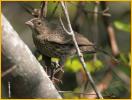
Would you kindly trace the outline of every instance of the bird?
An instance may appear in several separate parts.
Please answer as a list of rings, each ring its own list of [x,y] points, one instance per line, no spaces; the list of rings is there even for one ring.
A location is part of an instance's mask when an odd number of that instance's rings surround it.
[[[48,21],[47,19],[33,18],[26,22],[24,23],[26,24],[31,28],[32,32],[33,41],[37,49],[41,54],[50,58],[55,57],[60,59],[59,62],[60,69],[63,69],[65,61],[66,61],[67,57],[76,55],[77,53],[76,49],[74,45],[74,43],[71,36],[70,35],[66,33],[61,24],[62,23],[58,23],[55,21]],[[90,54],[92,53],[96,53],[96,46],[84,36],[83,35],[76,32],[74,32],[76,40],[80,50],[82,53],[86,53]]]
[[[60,58],[60,62],[59,63],[60,65],[63,64],[63,60],[69,56],[72,56],[76,54],[77,53],[76,49],[74,45],[74,43],[71,36],[65,32],[61,24],[60,23],[48,22],[46,19],[34,18],[30,20],[25,23],[30,27],[32,31],[32,35],[33,39],[35,45],[38,50],[39,51],[44,55],[48,56],[49,57],[55,57]],[[80,50],[83,53],[94,53],[96,52],[96,48],[94,44],[85,37],[82,35],[76,32],[73,33],[75,33],[75,37]]]

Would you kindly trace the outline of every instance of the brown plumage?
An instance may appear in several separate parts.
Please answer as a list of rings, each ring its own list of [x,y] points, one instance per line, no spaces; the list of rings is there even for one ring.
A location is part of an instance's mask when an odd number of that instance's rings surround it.
[[[47,69],[47,73],[53,81],[54,75],[57,79],[61,79],[59,78],[62,77],[63,68],[65,61],[67,57],[67,56],[71,56],[76,54],[76,50],[73,42],[71,36],[70,36],[64,31],[62,25],[55,22],[48,22],[48,21],[43,19],[43,20],[38,18],[34,18],[29,21],[26,22],[26,23],[32,30],[32,35],[34,43],[38,51],[43,55],[49,57],[46,59],[51,59],[51,57],[56,57],[60,58],[58,69],[54,72],[54,69],[51,64],[50,66],[48,63],[50,61],[45,61],[45,65],[48,66]],[[79,47],[82,53],[95,53],[96,51],[94,44],[91,42],[86,38],[82,35],[75,32],[75,37],[77,41]],[[56,76],[57,74],[57,78]]]
[[[70,36],[65,32],[60,24],[57,24],[53,22],[49,22],[46,20],[42,20],[38,18],[34,18],[29,21],[26,22],[27,25],[29,25],[33,32],[32,33],[33,40],[35,45],[40,52],[44,55],[48,56],[49,57],[56,57],[60,58],[60,64],[63,64],[64,62],[64,60],[62,60],[68,56],[71,56],[76,54],[76,50],[73,42]],[[75,32],[75,36],[80,49],[82,53],[94,53],[95,51],[94,44],[91,42],[86,38],[82,35]]]

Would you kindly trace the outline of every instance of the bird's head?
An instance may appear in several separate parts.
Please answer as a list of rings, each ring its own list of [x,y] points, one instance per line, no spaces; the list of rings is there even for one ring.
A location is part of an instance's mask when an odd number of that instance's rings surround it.
[[[25,23],[25,24],[32,28],[42,27],[44,23],[43,22],[41,19],[37,18],[34,18],[26,22]]]
[[[46,29],[47,26],[46,21],[45,19],[45,21],[39,18],[34,18],[24,23],[27,25],[33,30],[37,31],[39,34],[43,33]]]

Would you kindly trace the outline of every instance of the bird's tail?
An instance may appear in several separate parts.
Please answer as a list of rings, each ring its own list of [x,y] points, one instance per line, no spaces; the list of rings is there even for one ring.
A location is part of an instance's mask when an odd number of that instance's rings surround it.
[[[107,52],[101,48],[94,46],[96,47],[94,47],[96,51],[99,51],[112,58],[116,63],[120,63],[120,61],[111,54]]]

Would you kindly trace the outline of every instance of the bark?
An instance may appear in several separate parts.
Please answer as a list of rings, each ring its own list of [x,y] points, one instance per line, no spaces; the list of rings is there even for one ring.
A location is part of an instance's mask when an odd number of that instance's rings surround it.
[[[20,38],[17,33],[12,27],[11,25],[6,18],[2,14],[2,52],[8,59],[10,61],[17,67],[13,70],[7,75],[2,78],[3,82],[2,83],[9,81],[10,82],[11,90],[11,98],[61,98],[61,97],[48,77],[46,73],[43,69],[43,68],[36,59],[31,52],[28,47]],[[4,63],[3,62],[2,67],[4,67]],[[9,77],[11,78],[7,78],[7,76]],[[8,67],[11,68],[11,67],[12,66]],[[2,59],[4,59],[3,57]]]

